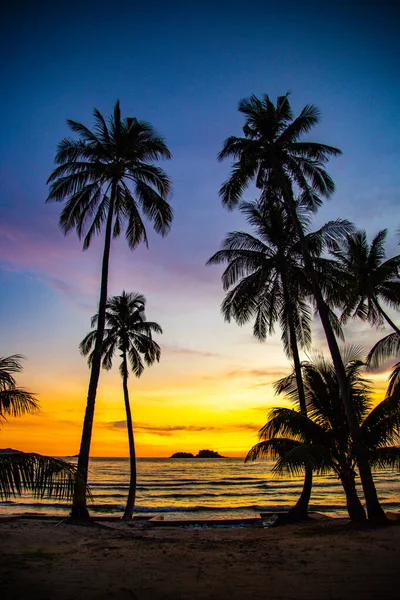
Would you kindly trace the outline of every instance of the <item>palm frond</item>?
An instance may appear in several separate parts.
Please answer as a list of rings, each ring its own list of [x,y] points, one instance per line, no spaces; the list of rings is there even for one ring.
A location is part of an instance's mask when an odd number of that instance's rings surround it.
[[[311,470],[318,475],[325,475],[333,471],[335,466],[332,458],[332,454],[329,449],[322,445],[316,444],[308,444],[305,443],[296,445],[286,453],[279,457],[272,470],[273,473],[279,475],[287,473],[291,476],[297,476],[304,473],[307,470]]]
[[[372,451],[370,451],[369,456],[370,463],[373,468],[384,469],[390,468],[394,470],[400,471],[400,447],[398,446],[389,447],[377,448]]]
[[[379,340],[372,348],[367,356],[366,363],[368,367],[372,369],[378,367],[387,360],[392,357],[400,356],[400,335],[396,333],[392,333]]]
[[[10,389],[0,390],[0,420],[6,416],[19,417],[25,414],[31,414],[37,412],[39,409],[39,404],[34,394],[20,388],[12,388]]]
[[[0,500],[7,500],[11,497],[19,495],[24,491],[31,492],[38,498],[45,498],[68,499],[72,498],[75,481],[78,475],[76,466],[59,459],[32,453],[19,453],[0,453]]]

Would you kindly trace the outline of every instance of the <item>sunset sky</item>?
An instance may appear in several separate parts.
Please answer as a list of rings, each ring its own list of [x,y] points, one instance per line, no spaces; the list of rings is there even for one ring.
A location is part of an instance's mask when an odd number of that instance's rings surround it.
[[[332,218],[344,217],[366,229],[370,239],[379,229],[388,228],[387,256],[399,253],[396,232],[400,225],[400,161],[399,128],[400,80],[399,12],[391,2],[254,2],[176,3],[102,2],[38,3],[17,1],[2,19],[0,40],[2,56],[0,199],[0,356],[20,353],[28,357],[17,382],[38,395],[42,409],[38,415],[9,420],[0,430],[0,446],[55,455],[70,455],[78,453],[89,375],[85,359],[78,353],[78,344],[90,328],[90,317],[97,311],[102,243],[100,236],[85,253],[74,231],[65,238],[58,226],[61,204],[44,204],[57,143],[69,133],[67,117],[92,127],[94,106],[108,117],[119,98],[123,115],[150,121],[168,144],[174,159],[161,164],[173,181],[172,205],[175,216],[170,234],[162,240],[149,229],[150,247],[130,252],[123,237],[112,244],[109,295],[135,290],[147,297],[147,318],[159,322],[165,333],[157,339],[162,349],[161,363],[146,370],[141,379],[129,378],[139,456],[168,456],[173,452],[211,448],[229,456],[243,456],[255,441],[258,428],[263,425],[268,407],[281,402],[273,396],[271,383],[291,370],[281,348],[279,331],[263,345],[252,339],[251,328],[223,322],[219,309],[222,299],[221,268],[204,266],[229,231],[247,228],[240,214],[223,209],[217,192],[230,171],[230,162],[218,163],[216,157],[227,135],[240,135],[243,120],[236,107],[240,98],[267,93],[274,99],[290,90],[294,112],[311,102],[321,108],[322,122],[312,131],[312,139],[339,147],[344,154],[327,166],[338,188],[334,196],[315,216],[315,228]],[[121,383],[116,356],[114,370],[101,373],[91,451],[93,456],[124,456],[128,454]],[[367,349],[389,330],[375,331],[369,325],[354,321],[346,328],[347,341],[361,344]],[[373,375],[377,395],[383,396],[388,372]],[[314,324],[314,347],[326,350],[319,323]],[[256,192],[250,187],[243,198],[253,200]]]

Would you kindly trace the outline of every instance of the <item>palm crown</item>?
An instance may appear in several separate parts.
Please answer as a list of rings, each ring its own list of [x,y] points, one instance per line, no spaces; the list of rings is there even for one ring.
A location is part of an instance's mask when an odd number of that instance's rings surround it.
[[[251,181],[255,182],[257,188],[265,189],[267,185],[282,187],[282,182],[291,190],[293,181],[303,193],[303,202],[312,209],[316,208],[320,203],[319,195],[328,196],[334,191],[334,183],[323,167],[331,155],[339,155],[341,150],[324,144],[299,140],[319,121],[319,111],[314,105],[306,105],[298,116],[294,118],[287,94],[278,98],[275,106],[267,94],[260,99],[254,95],[239,102],[239,111],[245,115],[245,123],[243,127],[244,137],[231,136],[226,139],[222,151],[218,154],[219,161],[231,156],[235,159],[230,177],[222,186],[220,192],[223,202],[229,209],[234,207]]]
[[[55,161],[59,165],[49,177],[50,189],[47,202],[67,200],[60,218],[60,224],[65,234],[75,227],[80,238],[84,235],[84,249],[89,246],[93,235],[99,233],[110,211],[114,218],[113,234],[116,238],[121,232],[123,222],[127,220],[126,235],[129,246],[133,248],[142,241],[147,242],[146,230],[139,211],[139,206],[144,215],[154,223],[155,231],[164,235],[169,229],[172,218],[172,211],[166,200],[171,190],[171,184],[163,170],[150,162],[163,158],[170,159],[171,155],[163,138],[158,135],[149,123],[130,117],[121,119],[120,105],[118,101],[108,124],[98,109],[94,110],[95,126],[93,132],[82,124],[72,120],[67,121],[71,130],[81,136],[77,140],[66,138],[59,143]]]
[[[225,291],[234,286],[227,294],[221,307],[225,320],[230,321],[233,317],[241,326],[255,316],[253,335],[261,341],[268,335],[273,333],[276,322],[280,323],[285,351],[291,357],[291,351],[288,330],[288,309],[282,284],[282,277],[288,290],[291,318],[295,327],[297,339],[301,346],[307,347],[311,341],[310,323],[311,317],[309,306],[305,299],[310,290],[307,278],[303,268],[300,250],[291,221],[287,217],[282,203],[271,204],[264,207],[262,203],[254,202],[241,202],[238,209],[245,215],[255,234],[244,232],[231,232],[222,243],[221,249],[210,258],[207,264],[229,263],[221,276]]]
[[[381,299],[388,305],[397,310],[400,306],[400,280],[399,276],[400,262],[400,254],[384,261],[385,255],[384,244],[388,230],[380,230],[369,246],[365,231],[358,231],[346,236],[342,246],[332,251],[337,261],[340,269],[340,279],[342,283],[339,289],[339,305],[343,307],[342,319],[345,323],[349,317],[358,317],[376,326],[382,325],[384,318],[399,333],[396,327],[379,304]]]
[[[290,319],[296,331],[296,337],[299,345],[305,348],[309,346],[311,341],[310,323],[312,318],[309,303],[312,299],[312,290],[304,264],[301,248],[294,224],[287,214],[282,202],[278,198],[273,202],[240,202],[239,209],[246,217],[253,230],[255,235],[244,232],[231,232],[222,243],[221,249],[210,258],[207,264],[229,263],[221,277],[225,291],[234,286],[227,294],[222,304],[222,312],[227,322],[234,318],[240,326],[255,316],[253,334],[260,340],[273,333],[275,323],[279,321],[285,351],[288,356],[292,355],[289,331]],[[336,247],[339,240],[348,232],[352,230],[352,224],[345,220],[339,219],[327,223],[319,230],[307,234],[306,239],[308,248],[320,277],[320,283],[328,294],[335,285],[334,272],[330,260],[320,257],[325,248]],[[309,228],[309,220],[307,214],[298,212],[304,230]]]
[[[143,373],[145,363],[149,366],[160,359],[160,347],[152,338],[152,333],[162,333],[162,328],[156,323],[145,320],[145,298],[142,294],[127,293],[123,291],[121,295],[109,298],[106,305],[106,325],[104,333],[102,352],[103,358],[103,366],[106,370],[111,368],[114,354],[118,351],[128,356],[133,373],[138,377]],[[86,356],[91,352],[95,342],[96,330],[89,333],[80,344],[80,352]],[[98,314],[92,318],[92,327],[97,326]],[[92,353],[89,357],[89,364],[92,358]],[[122,362],[121,367],[122,376],[123,366]]]

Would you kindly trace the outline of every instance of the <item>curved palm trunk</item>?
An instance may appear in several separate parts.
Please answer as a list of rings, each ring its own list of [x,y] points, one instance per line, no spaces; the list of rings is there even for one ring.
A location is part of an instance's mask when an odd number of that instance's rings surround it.
[[[387,518],[379,502],[368,458],[367,450],[363,443],[360,426],[353,406],[345,369],[335,335],[330,322],[328,308],[323,298],[316,273],[310,256],[302,227],[298,217],[295,203],[291,192],[288,187],[284,174],[278,173],[278,177],[285,203],[286,209],[291,217],[298,233],[305,265],[311,282],[316,303],[331,355],[335,370],[348,423],[352,438],[367,508],[368,518],[375,522],[386,522]]]
[[[303,415],[307,417],[307,408],[298,347],[297,338],[292,316],[293,312],[287,284],[286,273],[282,270],[281,275],[282,285],[288,318],[290,343],[294,363],[296,380],[299,398],[300,410]],[[295,521],[304,520],[308,518],[308,508],[311,495],[313,475],[312,470],[307,468],[305,473],[305,477],[302,491],[299,499],[293,507],[289,510],[288,515],[289,519]]]
[[[88,474],[89,456],[93,424],[96,394],[100,374],[102,353],[102,347],[105,324],[105,315],[107,298],[108,282],[109,260],[112,228],[113,212],[115,193],[115,184],[113,184],[109,209],[106,226],[103,256],[97,330],[89,383],[86,408],[83,426],[77,469],[80,476],[76,480],[74,491],[71,513],[72,520],[81,520],[88,521],[90,518],[86,503],[86,486],[88,479]]]
[[[127,383],[128,379],[128,369],[126,357],[126,353],[124,350],[123,355],[123,386],[127,423],[129,445],[130,463],[130,480],[128,497],[123,519],[128,520],[132,519],[134,509],[136,492],[136,483],[137,479],[136,460],[134,438],[133,426],[130,405],[128,387]]]
[[[400,335],[400,330],[390,318],[382,308],[376,298],[374,298],[374,301],[375,305],[379,312],[386,321],[395,332]]]
[[[340,472],[340,479],[344,489],[346,497],[346,504],[349,515],[351,520],[357,522],[366,521],[366,514],[364,508],[361,503],[356,490],[355,480],[353,471],[348,470]]]

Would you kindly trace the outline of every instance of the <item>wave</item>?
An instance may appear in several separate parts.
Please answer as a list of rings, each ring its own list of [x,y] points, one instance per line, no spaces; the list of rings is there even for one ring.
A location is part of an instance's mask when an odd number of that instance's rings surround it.
[[[223,480],[217,481],[195,480],[187,480],[184,482],[179,483],[167,481],[154,483],[155,482],[146,483],[140,482],[137,487],[138,490],[174,488],[189,487],[228,486],[230,487],[235,486],[243,486],[253,487],[246,481],[227,481]],[[89,482],[89,487],[95,489],[95,488],[102,489],[129,489],[129,484],[121,483],[95,482]],[[266,486],[270,484],[262,484]]]

